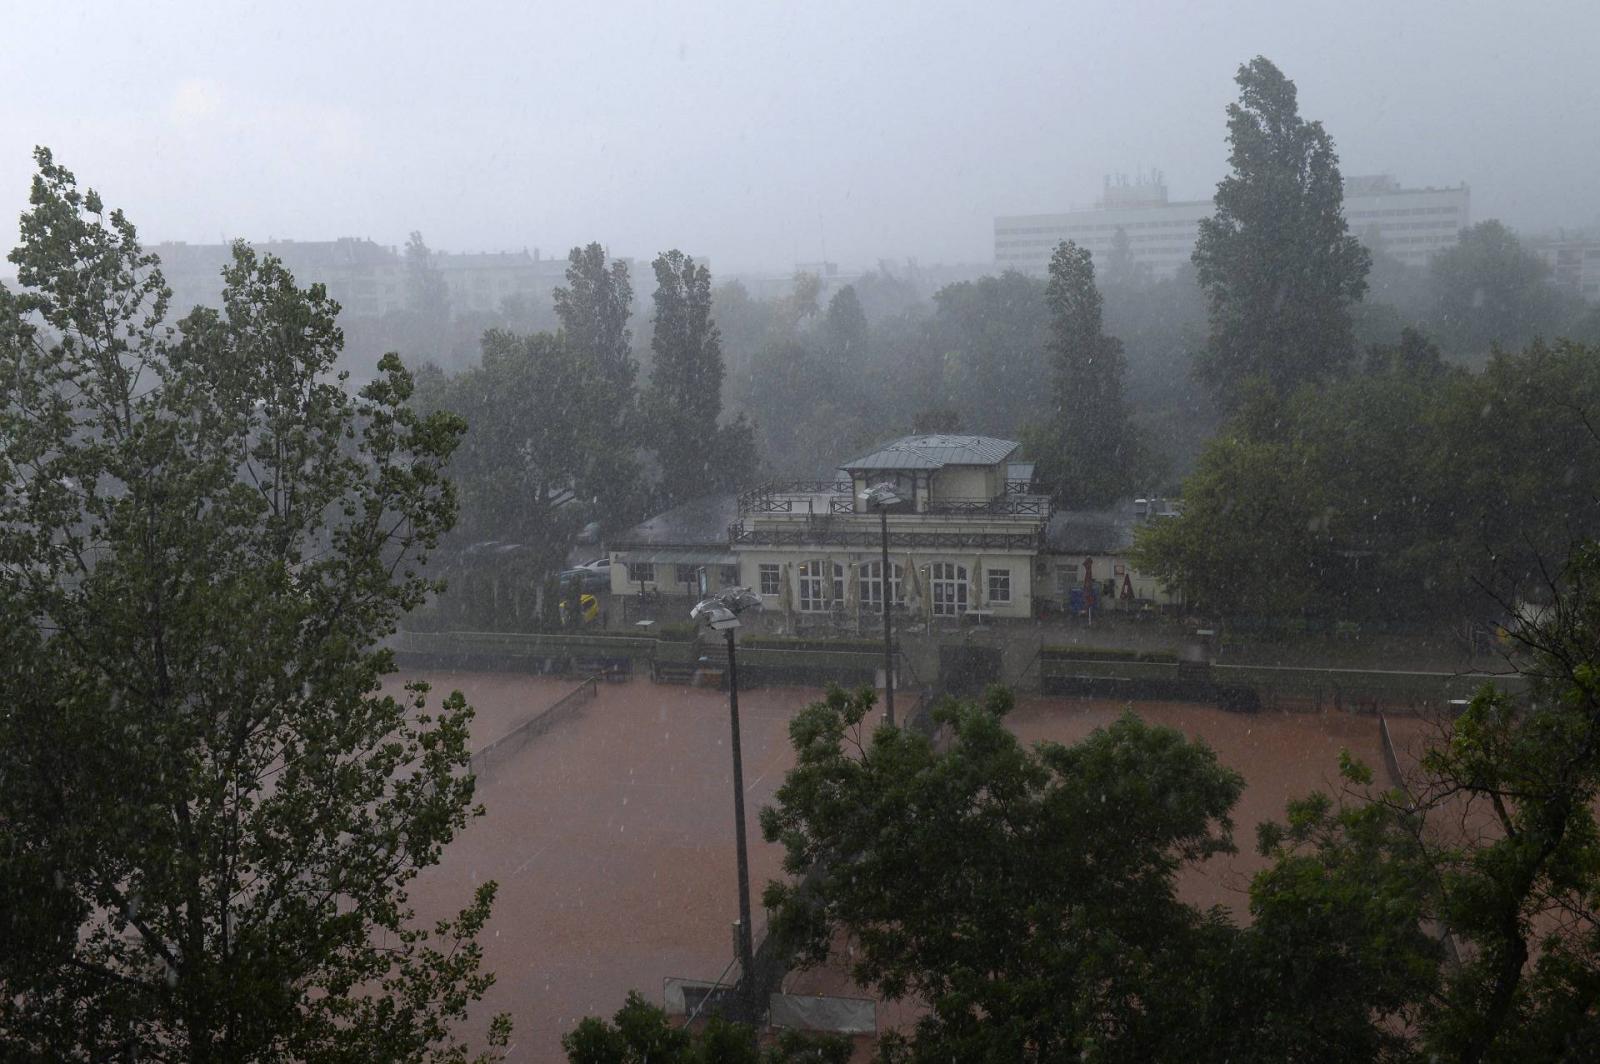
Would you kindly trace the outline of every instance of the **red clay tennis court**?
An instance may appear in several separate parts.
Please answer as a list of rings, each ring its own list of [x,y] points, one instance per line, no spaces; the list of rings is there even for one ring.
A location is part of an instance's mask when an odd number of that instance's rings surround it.
[[[493,768],[478,789],[488,811],[446,850],[443,864],[420,877],[412,894],[420,917],[429,920],[457,910],[484,879],[501,884],[494,915],[484,934],[485,962],[498,981],[475,1015],[474,1031],[494,1012],[509,1011],[517,1024],[510,1060],[561,1060],[560,1037],[586,1015],[612,1015],[632,988],[660,1004],[664,977],[714,979],[733,957],[731,924],[737,914],[727,700],[722,691],[635,682],[598,685],[595,698]],[[1185,899],[1201,905],[1224,904],[1244,916],[1248,876],[1261,864],[1253,849],[1256,823],[1281,816],[1286,800],[1315,788],[1336,787],[1339,750],[1348,747],[1383,776],[1376,719],[1335,714],[1231,714],[1194,704],[1140,703],[1139,714],[1203,739],[1246,778],[1247,788],[1234,816],[1240,855],[1185,874],[1179,888]],[[762,843],[756,818],[794,762],[787,736],[788,719],[821,693],[813,689],[772,688],[740,693],[756,940],[765,930],[759,899],[763,884],[780,873],[780,848]],[[480,749],[572,691],[575,683],[515,674],[433,672],[437,694],[460,688],[477,710],[473,747]],[[1075,741],[1124,711],[1125,703],[1034,697],[1020,699],[1010,725],[1026,741]],[[785,990],[861,996],[841,971],[794,973]],[[1427,730],[1421,721],[1390,720],[1402,749]],[[913,1019],[917,1009],[879,1006],[880,1029]]]
[[[728,707],[723,691],[636,682],[598,685],[597,697],[494,769],[477,794],[489,810],[447,849],[443,865],[420,876],[412,895],[420,918],[432,919],[460,908],[476,884],[492,878],[501,884],[494,914],[484,934],[485,964],[498,978],[479,1013],[511,1012],[517,1025],[510,1060],[560,1060],[559,1038],[585,1015],[611,1015],[633,988],[659,1004],[664,977],[714,979],[733,957],[732,923],[737,917]],[[763,884],[780,873],[781,849],[761,842],[757,817],[794,761],[786,732],[790,717],[820,692],[802,689],[767,689],[740,693],[742,743],[757,942],[765,929],[758,898]],[[473,748],[479,748],[572,690],[573,682],[491,673],[432,673],[436,693],[460,688],[477,710]]]

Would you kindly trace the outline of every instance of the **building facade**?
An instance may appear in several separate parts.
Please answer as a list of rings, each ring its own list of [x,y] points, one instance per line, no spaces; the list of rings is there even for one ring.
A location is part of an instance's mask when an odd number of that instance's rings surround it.
[[[1591,302],[1600,300],[1600,235],[1562,235],[1536,238],[1527,241],[1526,246],[1542,258],[1550,269],[1551,282]]]
[[[1199,221],[1216,213],[1213,200],[1170,201],[1164,180],[1158,175],[1146,181],[1113,183],[1108,179],[1102,198],[1094,207],[1062,213],[997,217],[994,222],[995,266],[1041,277],[1046,273],[1052,252],[1063,241],[1074,241],[1104,263],[1119,229],[1126,236],[1132,262],[1157,278],[1169,277],[1190,260],[1199,232]],[[1350,230],[1370,246],[1378,247],[1410,265],[1421,266],[1437,251],[1455,244],[1469,221],[1470,194],[1467,187],[1409,189],[1387,175],[1346,177],[1343,208]]]
[[[729,586],[748,586],[761,595],[766,612],[792,630],[810,627],[870,631],[886,600],[907,624],[937,625],[979,619],[1021,619],[1088,608],[1139,608],[1169,601],[1163,589],[1131,569],[1127,557],[1138,515],[1133,504],[1111,515],[1059,513],[1033,485],[1033,464],[1016,460],[1016,441],[965,435],[920,435],[900,438],[842,464],[835,480],[767,483],[737,495],[707,497],[666,512],[615,538],[609,546],[613,595],[696,594]],[[882,485],[890,487],[897,501],[881,510],[867,500],[867,490]],[[887,575],[882,561],[886,528],[889,559]]]

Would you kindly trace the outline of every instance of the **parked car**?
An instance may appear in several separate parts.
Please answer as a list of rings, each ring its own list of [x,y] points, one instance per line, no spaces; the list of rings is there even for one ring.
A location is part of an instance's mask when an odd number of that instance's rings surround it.
[[[597,569],[578,567],[562,571],[559,578],[563,590],[573,582],[577,582],[582,592],[609,591],[611,581],[608,564],[605,568]]]

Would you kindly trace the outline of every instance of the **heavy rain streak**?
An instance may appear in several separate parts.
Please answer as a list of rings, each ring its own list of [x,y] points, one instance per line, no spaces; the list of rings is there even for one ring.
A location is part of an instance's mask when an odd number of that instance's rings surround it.
[[[0,1061],[193,1064],[569,1064],[1515,1062],[1600,1060],[1600,98],[1593,3],[948,2],[288,3],[58,1],[0,15],[0,267]]]

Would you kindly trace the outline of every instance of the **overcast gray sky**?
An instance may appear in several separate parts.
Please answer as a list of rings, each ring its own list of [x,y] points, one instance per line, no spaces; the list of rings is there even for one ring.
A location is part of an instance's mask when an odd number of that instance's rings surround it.
[[[1323,120],[1337,141],[1346,174],[1388,171],[1409,185],[1471,184],[1474,218],[1500,217],[1525,230],[1600,223],[1600,83],[1593,60],[1600,24],[1596,0],[1560,2],[1075,2],[591,2],[157,2],[0,1],[0,205],[9,247],[38,142],[132,216],[146,240],[366,236],[391,245],[420,228],[434,247],[458,251],[541,247],[547,255],[598,238],[618,254],[643,255],[671,246],[710,256],[717,271],[774,268],[826,257],[850,266],[913,256],[925,262],[988,261],[993,215],[1090,204],[1105,174],[1159,166],[1177,198],[1206,197],[1225,168],[1224,115],[1238,63],[1264,53],[1299,84],[1302,114]]]

